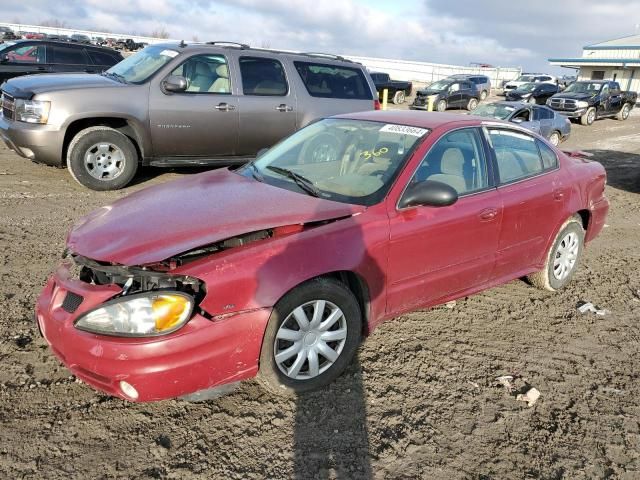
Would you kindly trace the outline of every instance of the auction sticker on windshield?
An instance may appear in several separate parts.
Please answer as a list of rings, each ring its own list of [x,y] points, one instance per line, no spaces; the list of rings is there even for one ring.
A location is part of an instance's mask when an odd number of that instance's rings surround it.
[[[385,124],[380,130],[380,132],[385,132],[402,134],[406,134],[418,137],[425,135],[428,131],[428,129],[402,125],[392,124]]]
[[[160,55],[167,56],[172,58],[176,57],[179,53],[178,52],[166,49],[162,51],[161,50]]]

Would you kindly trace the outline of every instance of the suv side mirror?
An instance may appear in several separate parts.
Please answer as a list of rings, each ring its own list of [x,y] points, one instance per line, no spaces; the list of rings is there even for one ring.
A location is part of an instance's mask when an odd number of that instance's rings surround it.
[[[458,193],[454,188],[447,184],[436,181],[426,180],[410,185],[406,190],[399,204],[399,208],[405,208],[415,206],[445,207],[454,204],[458,199]]]
[[[187,88],[187,81],[185,77],[181,76],[170,75],[162,82],[162,86],[165,91],[170,92],[184,92]]]

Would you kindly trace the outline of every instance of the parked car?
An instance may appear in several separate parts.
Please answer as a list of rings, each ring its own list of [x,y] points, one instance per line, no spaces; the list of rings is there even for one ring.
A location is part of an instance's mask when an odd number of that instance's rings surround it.
[[[427,110],[429,105],[429,97],[431,97],[433,108],[439,112],[444,112],[446,109],[454,107],[459,108],[465,108],[468,110],[474,110],[477,106],[480,100],[480,94],[474,84],[466,80],[458,80],[447,78],[434,82],[425,89],[418,91],[413,103],[409,108],[420,110]]]
[[[44,33],[36,32],[26,32],[23,36],[23,38],[31,40],[41,40],[46,38],[48,36]]]
[[[119,40],[115,43],[114,48],[122,50],[135,51],[147,45],[143,43],[138,43],[131,39],[126,39],[124,40]]]
[[[480,105],[472,114],[478,116],[497,119],[515,123],[542,136],[555,146],[567,139],[571,132],[571,124],[569,120],[562,115],[558,114],[548,107],[535,105],[523,104],[519,102],[505,101]]]
[[[252,49],[243,45],[202,44],[194,45],[169,43],[151,46],[129,57],[100,75],[46,75],[8,80],[2,88],[5,101],[5,115],[0,121],[0,135],[11,148],[24,157],[55,166],[68,166],[73,177],[82,185],[98,190],[120,189],[132,180],[140,164],[158,166],[223,165],[248,162],[260,150],[273,145],[291,133],[313,121],[333,114],[379,108],[372,81],[362,65],[339,57],[319,54],[300,54]],[[20,120],[13,106],[16,102],[27,104],[34,113],[26,120]]]
[[[491,89],[491,82],[488,76],[484,75],[466,74],[456,74],[451,76],[448,78],[457,79],[465,79],[472,82],[476,87],[480,95],[480,99],[481,101],[485,100],[490,93]]]
[[[406,81],[391,80],[388,73],[376,72],[371,72],[370,75],[372,79],[379,96],[379,100],[382,101],[383,90],[388,90],[388,98],[395,104],[400,104],[404,103],[407,96],[411,96],[412,92],[412,82]]]
[[[609,204],[604,194],[606,175],[601,164],[565,154],[517,125],[452,114],[388,111],[355,113],[318,121],[287,138],[239,170],[219,169],[148,188],[98,210],[79,221],[68,235],[66,257],[44,287],[35,308],[38,327],[55,355],[82,381],[110,395],[138,402],[178,397],[255,376],[266,389],[280,394],[299,393],[328,385],[348,367],[363,337],[384,320],[466,296],[527,275],[534,286],[554,291],[567,286],[581,261],[583,249],[603,228]]]
[[[0,43],[3,41],[15,40],[19,38],[10,27],[0,27]]]
[[[577,80],[577,77],[574,75],[562,75],[558,80],[558,84],[561,89],[565,88],[569,85]]]
[[[9,45],[0,44],[0,84],[4,81],[11,78],[26,75],[52,73],[77,72],[98,73],[114,65],[123,59],[122,55],[114,50],[98,47],[59,41],[39,40],[18,40]],[[29,100],[27,93],[17,90],[11,98],[18,98]],[[33,85],[34,78],[21,80],[21,85]],[[32,95],[35,93],[29,90],[28,95]],[[48,77],[53,78],[61,80],[61,77]],[[8,111],[4,115],[10,115]]]
[[[548,83],[557,84],[557,79],[553,76],[545,74],[536,74],[526,73],[519,76],[516,80],[510,81],[504,84],[503,89],[503,93],[506,95],[509,91],[514,90],[520,86],[526,83]]]
[[[526,83],[506,93],[506,100],[511,101],[525,101],[529,103],[536,104],[545,105],[547,100],[553,95],[560,91],[559,86],[551,83]]]
[[[73,34],[69,37],[70,41],[88,45],[92,43],[91,39],[88,35],[82,34]]]
[[[570,118],[579,119],[582,125],[592,125],[597,118],[615,117],[619,120],[626,120],[637,102],[637,92],[622,91],[618,82],[606,81],[578,81],[571,84],[562,92],[554,95],[547,101],[547,105],[556,111]]]

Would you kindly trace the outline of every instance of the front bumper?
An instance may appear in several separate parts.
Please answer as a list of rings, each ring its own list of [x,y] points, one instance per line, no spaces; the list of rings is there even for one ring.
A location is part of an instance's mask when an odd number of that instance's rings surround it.
[[[555,112],[569,118],[579,118],[583,115],[585,114],[588,109],[589,108],[583,108],[571,111],[567,110],[558,110],[554,109]]]
[[[64,137],[64,133],[56,127],[51,125],[31,124],[8,119],[0,115],[0,137],[7,147],[15,152],[19,155],[24,158],[54,166],[62,166],[63,162],[61,157]]]
[[[74,328],[74,321],[80,316],[121,292],[120,288],[114,285],[98,286],[69,278],[69,266],[63,263],[48,281],[37,301],[35,312],[39,329],[54,353],[69,370],[84,382],[105,393],[131,401],[146,402],[178,397],[216,386],[249,378],[256,375],[263,336],[271,310],[267,308],[227,315],[223,318],[210,320],[196,313],[182,329],[166,336],[146,338],[111,337],[84,332]],[[69,291],[84,298],[74,313],[69,313],[62,306]],[[138,397],[133,398],[124,393],[120,385],[123,380],[137,389]]]

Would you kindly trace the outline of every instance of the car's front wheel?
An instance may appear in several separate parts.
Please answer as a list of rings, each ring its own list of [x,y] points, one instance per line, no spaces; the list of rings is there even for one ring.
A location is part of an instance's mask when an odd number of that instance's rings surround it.
[[[436,106],[436,110],[439,112],[444,112],[447,108],[447,104],[446,100],[441,100],[437,102]]]
[[[580,121],[582,125],[589,126],[593,124],[596,118],[596,112],[595,108],[591,107],[580,117]]]
[[[72,139],[67,152],[67,166],[73,178],[82,185],[93,190],[116,190],[124,187],[131,182],[135,175],[139,164],[137,151],[132,141],[124,134],[112,128],[103,126],[94,126],[81,131]]]
[[[283,395],[308,391],[325,386],[338,377],[350,363],[360,342],[362,329],[362,317],[360,307],[353,293],[342,283],[336,280],[325,278],[319,278],[307,282],[297,287],[285,295],[275,306],[266,329],[261,351],[258,381],[269,391]]]
[[[549,137],[549,142],[555,146],[558,146],[561,140],[561,136],[559,132],[557,131],[553,131]]]
[[[478,105],[478,100],[475,98],[471,98],[468,102],[467,106],[467,110],[470,111],[474,110]]]
[[[558,290],[566,286],[570,281],[574,274],[579,262],[583,249],[585,233],[581,221],[578,217],[572,217],[564,223],[556,237],[547,255],[544,268],[538,272],[532,274],[527,277],[530,282],[535,286],[539,288],[554,291]]]

